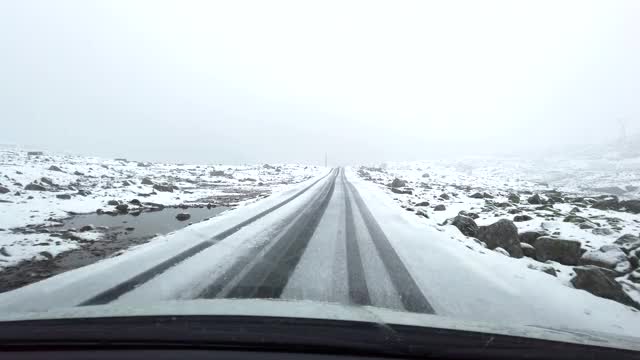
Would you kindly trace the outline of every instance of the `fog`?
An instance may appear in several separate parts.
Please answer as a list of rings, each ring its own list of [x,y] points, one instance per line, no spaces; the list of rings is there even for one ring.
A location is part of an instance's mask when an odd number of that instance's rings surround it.
[[[320,1],[76,1],[22,0],[0,2],[0,142],[34,148],[145,160],[220,163],[271,162],[323,163],[326,152],[332,164],[416,159],[485,154],[535,154],[556,147],[616,141],[624,126],[629,134],[640,130],[640,66],[640,2],[634,1]]]

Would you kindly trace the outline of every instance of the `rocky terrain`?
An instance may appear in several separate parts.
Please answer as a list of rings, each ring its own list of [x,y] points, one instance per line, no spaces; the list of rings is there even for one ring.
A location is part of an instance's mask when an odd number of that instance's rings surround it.
[[[597,169],[589,168],[589,161],[556,161],[565,165],[562,175],[557,167],[539,166],[531,162],[508,159],[444,161],[401,163],[389,163],[378,166],[359,167],[358,173],[361,178],[376,183],[394,197],[398,205],[439,229],[457,228],[455,240],[467,243],[469,249],[482,253],[490,250],[512,258],[527,270],[545,272],[567,286],[640,309],[640,214],[638,158],[624,158],[622,166],[614,164],[603,166],[603,161],[591,161],[598,163]]]
[[[120,253],[128,248],[148,241],[158,234],[164,234],[212,217],[224,211],[270,195],[289,184],[299,182],[324,172],[324,168],[300,165],[268,164],[247,166],[167,164],[132,161],[125,159],[108,159],[13,149],[0,149],[0,267],[1,291],[13,288]]]

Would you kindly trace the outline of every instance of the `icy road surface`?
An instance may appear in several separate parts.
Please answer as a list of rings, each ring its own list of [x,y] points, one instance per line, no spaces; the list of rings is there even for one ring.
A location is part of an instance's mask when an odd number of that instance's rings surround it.
[[[63,308],[109,305],[135,308],[149,304],[182,300],[230,299],[251,298],[316,301],[352,305],[361,305],[493,323],[541,326],[549,328],[596,330],[609,333],[635,335],[640,331],[640,314],[626,306],[562,285],[547,274],[522,267],[518,260],[489,251],[478,253],[446,229],[438,229],[393,205],[393,200],[374,185],[360,180],[351,170],[334,169],[330,173],[292,187],[287,191],[167,236],[118,256],[0,295],[0,313],[41,312]]]

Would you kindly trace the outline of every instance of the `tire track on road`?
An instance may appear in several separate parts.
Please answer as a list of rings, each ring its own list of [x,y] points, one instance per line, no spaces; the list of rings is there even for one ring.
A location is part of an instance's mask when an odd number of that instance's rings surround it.
[[[321,192],[319,197],[312,200],[288,228],[273,242],[258,248],[250,255],[245,256],[236,261],[227,271],[202,292],[199,298],[279,298],[282,292],[299,261],[322,217],[334,192],[337,173]]]
[[[361,214],[378,254],[384,265],[396,290],[400,295],[402,303],[405,309],[410,312],[435,314],[434,310],[425,296],[422,292],[377,222],[357,191],[352,183],[348,182],[345,177],[345,182],[351,193]]]
[[[332,170],[322,177],[284,201],[222,232],[205,241],[190,248],[133,277],[79,304],[79,306],[86,306],[107,304],[115,300],[121,296],[148,281],[172,267],[202,251],[214,245],[237,232],[248,225],[284,206],[300,196],[324,179],[336,171]]]

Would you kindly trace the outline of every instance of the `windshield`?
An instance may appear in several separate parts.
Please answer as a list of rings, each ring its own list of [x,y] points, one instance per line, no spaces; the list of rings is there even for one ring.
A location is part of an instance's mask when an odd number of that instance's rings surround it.
[[[640,106],[635,99],[640,81],[639,4],[632,1],[441,1],[318,1],[26,1],[0,3],[0,321],[53,318],[197,314],[234,314],[349,319],[508,332],[545,338],[545,330],[636,341],[640,328]]]

